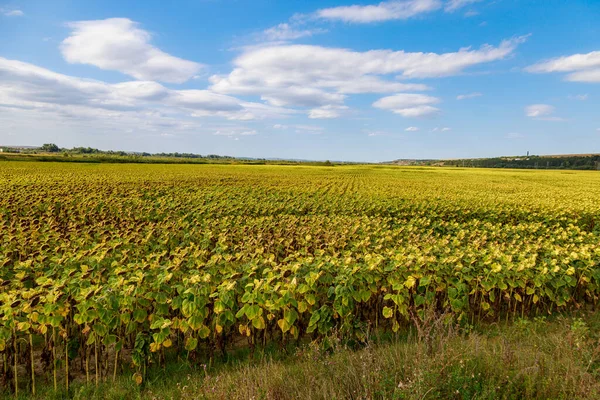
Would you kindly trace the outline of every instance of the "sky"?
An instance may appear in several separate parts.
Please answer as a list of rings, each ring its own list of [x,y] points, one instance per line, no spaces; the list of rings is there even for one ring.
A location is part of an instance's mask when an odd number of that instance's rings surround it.
[[[383,2],[355,0],[213,0],[147,1],[0,0],[0,145],[39,145],[50,142],[66,148],[82,146],[110,150],[214,154],[244,157],[376,162],[398,159],[468,158],[531,154],[600,153],[600,0],[392,0]]]

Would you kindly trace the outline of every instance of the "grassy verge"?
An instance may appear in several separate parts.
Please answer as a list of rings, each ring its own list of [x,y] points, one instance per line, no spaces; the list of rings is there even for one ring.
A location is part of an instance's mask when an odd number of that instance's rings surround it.
[[[427,344],[410,334],[403,337],[389,337],[357,350],[347,348],[333,338],[318,344],[312,343],[283,352],[273,349],[255,353],[251,361],[246,349],[241,349],[227,361],[210,366],[171,362],[166,367],[150,371],[146,381],[139,387],[131,378],[123,376],[115,382],[101,382],[99,386],[74,383],[68,396],[65,392],[54,393],[50,386],[38,387],[39,398],[112,399],[184,399],[195,398],[218,399],[503,399],[600,399],[600,317],[595,312],[575,317],[537,318],[533,320],[520,320],[510,325],[489,325],[472,329],[467,333],[451,329],[436,333]]]

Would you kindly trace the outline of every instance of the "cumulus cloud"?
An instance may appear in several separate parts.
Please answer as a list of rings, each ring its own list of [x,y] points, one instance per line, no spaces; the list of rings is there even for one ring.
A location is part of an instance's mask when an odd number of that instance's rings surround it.
[[[266,40],[273,41],[284,41],[293,40],[305,37],[309,37],[318,34],[324,33],[327,31],[323,29],[299,29],[293,26],[288,23],[282,23],[263,31],[263,36]]]
[[[402,93],[382,98],[373,103],[373,107],[391,111],[404,117],[420,117],[435,114],[440,110],[432,105],[436,104],[440,102],[439,98],[420,94]]]
[[[290,106],[307,107],[314,109],[329,106],[342,106],[348,95],[363,93],[394,93],[410,91],[424,91],[430,89],[426,84],[407,82],[408,78],[427,78],[451,76],[461,73],[470,67],[503,59],[511,55],[519,44],[526,39],[522,37],[504,41],[498,46],[485,45],[478,49],[463,48],[456,52],[440,54],[434,53],[415,53],[387,50],[375,50],[360,52],[347,49],[305,45],[279,45],[248,49],[233,61],[234,69],[227,75],[213,75],[210,79],[212,91],[225,94],[258,96],[273,106]],[[398,79],[391,80],[385,76],[399,73]],[[326,114],[320,111],[313,115],[333,115],[330,109]]]
[[[457,96],[457,100],[462,100],[474,98],[483,96],[482,95],[482,93],[477,92],[473,92],[475,93],[472,93],[460,95]]]
[[[533,73],[548,73],[561,72],[568,73],[566,77],[567,81],[579,82],[600,83],[600,51],[596,51],[585,54],[576,54],[569,56],[560,57],[544,61],[527,67],[526,71]]]
[[[72,22],[67,25],[73,31],[61,44],[60,49],[65,60],[70,63],[87,64],[93,65],[106,70],[116,70],[140,80],[154,80],[172,83],[182,83],[195,76],[202,67],[201,64],[173,56],[164,52],[150,44],[151,36],[148,32],[139,28],[137,23],[127,18],[110,18],[112,19]]]
[[[444,132],[451,131],[451,128],[447,127],[436,127],[432,129],[431,132]]]
[[[232,120],[245,120],[287,116],[294,111],[263,104],[242,101],[237,98],[207,90],[172,90],[152,81],[136,81],[111,84],[96,80],[78,78],[57,73],[31,64],[0,57],[0,105],[14,109],[37,110],[41,112],[50,112],[71,118],[101,118],[131,115],[145,116],[151,115],[156,124],[163,123],[181,125],[174,118],[181,117],[201,116],[220,117]],[[170,114],[173,118],[163,117]]]
[[[390,20],[399,20],[408,19],[423,14],[438,10],[443,6],[441,0],[405,0],[403,1],[390,1],[384,2],[374,5],[356,5],[344,6],[321,9],[316,12],[316,17],[329,20],[338,20],[353,23],[368,23],[385,21]]]
[[[405,129],[405,131],[410,132],[415,132],[420,130],[418,129],[420,128],[412,126],[414,127],[409,127]]]

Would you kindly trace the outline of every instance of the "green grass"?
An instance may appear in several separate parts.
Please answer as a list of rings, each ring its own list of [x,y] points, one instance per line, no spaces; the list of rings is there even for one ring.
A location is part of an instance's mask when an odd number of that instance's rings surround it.
[[[54,393],[50,386],[38,387],[39,398],[112,399],[355,399],[600,399],[600,317],[596,312],[573,317],[537,318],[533,320],[519,320],[508,325],[487,325],[475,327],[443,329],[432,336],[430,348],[413,334],[383,337],[360,349],[352,349],[331,338],[319,343],[309,343],[282,351],[278,349],[257,350],[251,360],[246,349],[241,349],[226,360],[207,366],[171,361],[163,368],[151,369],[145,382],[140,386],[124,375],[115,382],[103,382],[98,387],[75,381],[68,396],[64,392]]]

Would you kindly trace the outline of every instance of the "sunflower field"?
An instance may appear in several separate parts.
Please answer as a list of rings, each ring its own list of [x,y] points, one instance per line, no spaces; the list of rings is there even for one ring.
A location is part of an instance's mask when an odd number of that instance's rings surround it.
[[[7,391],[36,391],[36,380],[67,389],[75,379],[91,382],[112,379],[126,369],[141,384],[147,367],[173,357],[202,362],[232,347],[315,340],[333,333],[354,342],[365,342],[373,332],[404,330],[431,309],[447,312],[460,322],[493,321],[571,310],[596,304],[600,295],[600,174],[596,172],[493,170],[367,166],[130,165],[0,162],[0,382]]]

